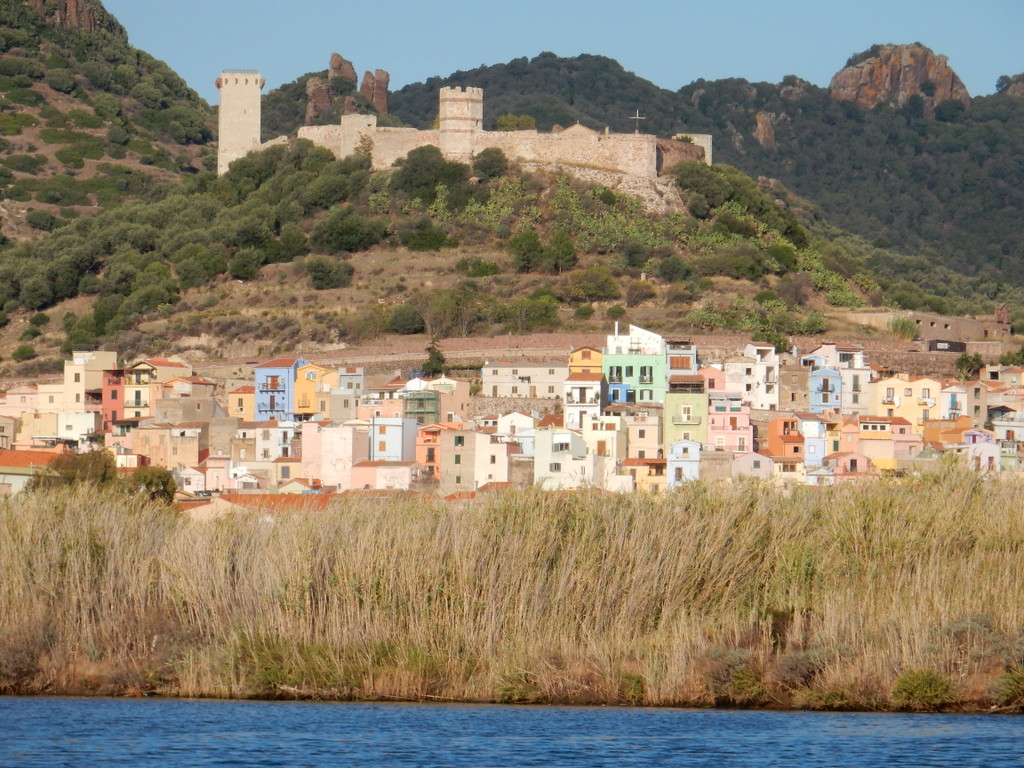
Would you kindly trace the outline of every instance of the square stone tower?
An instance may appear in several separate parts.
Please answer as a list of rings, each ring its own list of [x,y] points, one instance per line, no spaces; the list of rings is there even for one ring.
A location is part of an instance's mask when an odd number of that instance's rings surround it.
[[[256,70],[224,70],[216,81],[219,95],[218,148],[217,174],[221,175],[227,171],[230,163],[261,146],[261,91],[266,82]]]

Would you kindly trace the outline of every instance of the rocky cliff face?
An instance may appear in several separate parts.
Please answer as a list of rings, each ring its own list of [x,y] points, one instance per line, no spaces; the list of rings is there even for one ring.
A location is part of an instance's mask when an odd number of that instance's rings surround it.
[[[377,113],[385,114],[388,112],[388,91],[390,76],[385,70],[378,69],[373,73],[365,72],[362,81],[360,92],[368,102],[372,104]]]
[[[831,80],[830,91],[833,100],[852,101],[870,109],[880,104],[904,105],[912,96],[919,96],[923,100],[925,117],[932,118],[936,105],[947,100],[958,100],[968,109],[970,105],[970,96],[962,81],[948,65],[946,56],[935,54],[923,45],[887,45],[873,48],[869,57],[839,71]]]
[[[99,19],[96,9],[90,0],[26,0],[27,4],[55,26],[64,27],[75,27],[90,31],[97,30]]]

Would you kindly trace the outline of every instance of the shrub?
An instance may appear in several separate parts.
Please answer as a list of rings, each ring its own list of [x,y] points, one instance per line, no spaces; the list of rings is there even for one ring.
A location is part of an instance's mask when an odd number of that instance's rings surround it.
[[[620,291],[617,281],[609,268],[602,265],[596,265],[585,269],[572,272],[563,279],[560,288],[560,297],[567,301],[574,302],[588,302],[618,299],[620,295]]]
[[[412,251],[436,251],[446,247],[452,247],[454,244],[443,230],[432,225],[429,219],[422,219],[412,227],[401,232],[399,237],[403,245]]]
[[[665,282],[680,282],[686,279],[690,275],[691,271],[688,265],[677,255],[672,255],[659,262],[657,270],[658,277]]]
[[[497,263],[476,257],[466,257],[458,261],[455,265],[455,269],[468,277],[485,277],[499,274],[501,270]]]
[[[305,261],[305,267],[307,274],[314,289],[321,290],[338,288],[346,286],[350,283],[354,269],[351,264],[326,256],[319,255],[310,257]]]
[[[1024,666],[1016,666],[1011,667],[995,681],[992,691],[994,699],[999,706],[1006,707],[1024,708]]]
[[[955,686],[951,679],[943,673],[926,669],[909,670],[898,678],[892,691],[893,702],[898,708],[918,711],[935,711],[956,701]]]
[[[618,320],[625,316],[626,310],[620,305],[613,305],[607,309],[606,314],[607,317],[613,320]]]
[[[915,323],[911,318],[901,316],[891,318],[887,327],[890,334],[894,337],[900,339],[911,340],[915,338],[917,334],[917,327]]]
[[[473,171],[476,176],[483,179],[492,179],[504,176],[508,170],[508,160],[501,149],[494,147],[488,147],[477,154],[473,160]]]
[[[656,292],[652,284],[646,281],[634,281],[629,284],[626,291],[626,307],[635,307],[642,303],[655,297]]]
[[[44,231],[51,231],[57,224],[57,218],[50,212],[38,209],[30,209],[26,214],[25,221],[32,227]]]
[[[416,308],[409,304],[403,304],[394,308],[388,322],[389,327],[393,332],[404,335],[422,333],[425,327],[423,319],[420,313]]]
[[[345,252],[365,250],[381,241],[387,233],[389,224],[385,221],[363,217],[352,206],[333,210],[313,229],[311,237],[313,243],[333,252]]]
[[[17,362],[21,362],[36,357],[36,351],[34,347],[28,344],[21,344],[12,353],[11,358]]]

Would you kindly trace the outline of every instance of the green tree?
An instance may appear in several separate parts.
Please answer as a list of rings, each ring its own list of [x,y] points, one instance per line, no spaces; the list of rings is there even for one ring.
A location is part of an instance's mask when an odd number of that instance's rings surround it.
[[[160,501],[166,504],[173,502],[175,493],[178,489],[172,472],[164,467],[154,466],[146,466],[138,468],[123,480],[125,490],[129,493],[146,493],[152,501]]]
[[[544,248],[536,231],[531,228],[520,232],[509,239],[507,247],[513,257],[513,266],[517,272],[529,272],[538,267],[544,258]]]
[[[446,368],[446,361],[444,355],[437,345],[437,341],[435,338],[431,343],[426,350],[427,354],[427,358],[421,367],[422,372],[425,377],[431,377],[438,376],[444,373]]]
[[[972,379],[976,377],[985,364],[980,354],[976,353],[970,356],[967,352],[963,352],[955,361],[955,367],[957,378],[963,380]]]
[[[489,147],[480,151],[473,159],[473,171],[476,176],[483,179],[492,179],[504,176],[508,171],[508,160],[501,148]]]
[[[537,126],[535,118],[530,115],[506,113],[496,118],[494,125],[494,130],[501,131],[536,130]]]
[[[424,329],[424,321],[418,310],[413,306],[407,303],[404,303],[395,307],[391,313],[388,323],[390,329],[395,333],[405,335],[422,333]]]
[[[577,264],[577,255],[575,246],[572,239],[564,229],[557,229],[543,251],[542,259],[547,271],[560,274],[564,271],[572,269]]]
[[[117,481],[117,472],[113,455],[104,449],[80,453],[70,453],[62,454],[47,467],[37,471],[28,483],[27,490],[32,491],[83,484],[93,487],[104,487]]]

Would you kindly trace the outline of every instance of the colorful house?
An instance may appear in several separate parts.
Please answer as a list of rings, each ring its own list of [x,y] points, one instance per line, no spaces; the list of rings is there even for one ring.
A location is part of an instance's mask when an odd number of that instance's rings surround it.
[[[255,388],[255,415],[257,421],[295,421],[304,420],[295,411],[295,387],[298,370],[309,363],[301,357],[284,357],[273,359],[260,364],[254,368]]]

